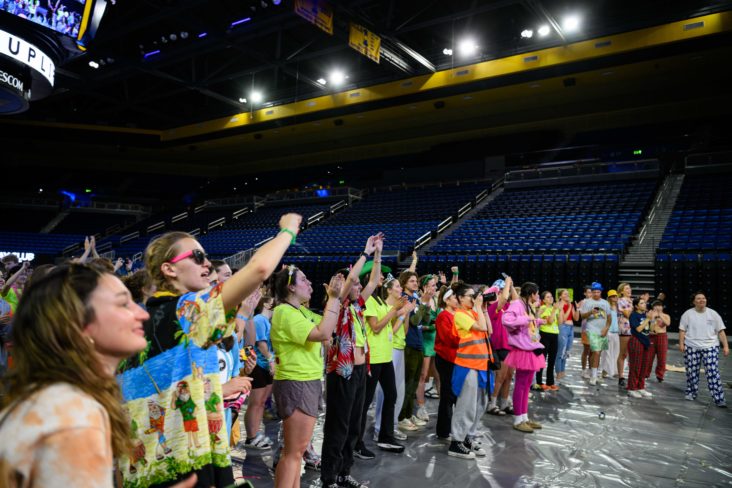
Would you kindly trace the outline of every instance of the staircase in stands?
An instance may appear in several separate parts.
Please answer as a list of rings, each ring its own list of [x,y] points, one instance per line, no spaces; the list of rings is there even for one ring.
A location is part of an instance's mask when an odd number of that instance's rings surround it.
[[[630,283],[634,296],[647,291],[654,296],[655,280],[655,253],[671,215],[684,180],[684,174],[670,174],[665,179],[654,199],[652,207],[641,228],[640,232],[633,238],[627,253],[623,256],[619,268],[619,281]]]

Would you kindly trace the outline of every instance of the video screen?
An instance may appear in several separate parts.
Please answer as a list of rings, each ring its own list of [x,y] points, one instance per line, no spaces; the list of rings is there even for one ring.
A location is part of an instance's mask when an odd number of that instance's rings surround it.
[[[76,38],[79,32],[84,10],[85,0],[0,0],[0,10],[31,21],[65,35]]]

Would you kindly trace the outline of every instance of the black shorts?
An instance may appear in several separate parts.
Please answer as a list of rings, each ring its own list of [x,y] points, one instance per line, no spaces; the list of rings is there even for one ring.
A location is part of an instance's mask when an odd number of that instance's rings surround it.
[[[495,352],[498,357],[501,361],[505,361],[505,360],[508,355],[510,351],[506,349],[496,349]]]
[[[273,378],[269,371],[262,368],[257,364],[250,375],[252,378],[252,389],[258,389],[263,388],[273,383]]]

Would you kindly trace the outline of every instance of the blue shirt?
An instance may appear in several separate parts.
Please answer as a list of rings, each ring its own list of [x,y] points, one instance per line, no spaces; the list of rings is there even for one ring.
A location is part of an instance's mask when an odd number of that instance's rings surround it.
[[[629,317],[629,321],[631,328],[631,332],[632,336],[637,338],[643,345],[646,348],[650,347],[650,341],[649,337],[650,331],[650,327],[648,326],[639,333],[636,329],[646,318],[646,314],[633,311]]]
[[[609,331],[609,333],[619,334],[618,315],[616,311],[611,311],[611,323]]]
[[[256,333],[256,342],[266,342],[267,348],[271,356],[273,353],[273,349],[270,337],[271,323],[267,317],[261,314],[260,314],[253,317]],[[257,358],[257,365],[269,372],[269,362],[261,352],[258,347],[255,346]]]

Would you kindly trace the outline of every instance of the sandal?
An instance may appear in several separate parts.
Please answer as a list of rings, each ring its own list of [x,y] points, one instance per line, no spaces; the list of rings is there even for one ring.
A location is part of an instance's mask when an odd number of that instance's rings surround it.
[[[497,406],[492,406],[494,407],[489,408],[487,412],[489,414],[499,416],[503,416],[507,414]]]
[[[439,393],[434,391],[435,390],[431,388],[425,392],[425,396],[426,398],[435,399],[439,399],[440,397]]]

